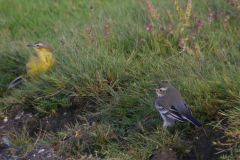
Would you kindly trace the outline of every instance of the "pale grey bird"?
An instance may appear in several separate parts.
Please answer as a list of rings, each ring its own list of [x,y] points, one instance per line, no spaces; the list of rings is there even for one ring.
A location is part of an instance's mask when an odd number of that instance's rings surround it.
[[[159,88],[154,90],[157,94],[158,97],[157,98],[155,102],[155,105],[160,114],[164,121],[163,128],[164,128],[168,126],[174,126],[178,121],[178,123],[182,123],[186,121],[188,121],[195,125],[199,127],[203,126],[202,125],[199,121],[194,118],[190,109],[186,103],[178,90],[170,84],[164,84],[159,87]]]

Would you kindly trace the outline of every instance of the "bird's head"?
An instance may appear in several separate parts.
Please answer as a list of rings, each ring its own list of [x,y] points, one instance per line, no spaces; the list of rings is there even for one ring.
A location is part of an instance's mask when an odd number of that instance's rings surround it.
[[[165,84],[161,85],[158,89],[151,90],[154,91],[157,93],[158,97],[163,97],[167,92],[168,91],[172,89],[173,88],[175,88],[170,84]]]
[[[38,52],[40,51],[51,52],[53,53],[54,51],[50,44],[47,42],[43,41],[39,41],[31,45],[27,45],[28,47],[32,47],[33,48]]]

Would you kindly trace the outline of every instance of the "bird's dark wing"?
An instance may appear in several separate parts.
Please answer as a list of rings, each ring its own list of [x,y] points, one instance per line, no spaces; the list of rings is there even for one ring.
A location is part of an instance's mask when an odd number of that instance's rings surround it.
[[[189,113],[192,117],[192,113],[190,109],[186,103],[187,102],[184,102],[184,106],[185,106],[188,112],[188,115]]]
[[[179,113],[175,108],[176,107],[172,106],[171,107],[170,109],[166,108],[163,107],[157,104],[156,103],[156,107],[160,114],[174,120],[174,121],[179,122],[181,123],[186,121],[186,120],[182,118],[182,117]]]
[[[203,126],[202,125],[198,120],[194,118],[190,109],[186,103],[185,101],[182,103],[178,103],[176,104],[181,105],[183,106],[178,106],[178,111],[177,111],[181,116],[184,121],[186,121],[186,120],[199,127]],[[176,108],[174,109],[173,110],[173,111],[177,109]]]
[[[187,120],[183,119],[183,118],[173,105],[172,105],[170,109],[169,108],[168,116],[172,117],[175,121],[180,122],[184,122]]]

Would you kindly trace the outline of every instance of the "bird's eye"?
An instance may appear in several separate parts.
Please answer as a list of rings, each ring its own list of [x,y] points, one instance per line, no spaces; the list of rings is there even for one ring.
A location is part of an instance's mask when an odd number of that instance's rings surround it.
[[[36,45],[39,46],[39,44]]]
[[[160,92],[162,92],[162,89],[160,89]]]

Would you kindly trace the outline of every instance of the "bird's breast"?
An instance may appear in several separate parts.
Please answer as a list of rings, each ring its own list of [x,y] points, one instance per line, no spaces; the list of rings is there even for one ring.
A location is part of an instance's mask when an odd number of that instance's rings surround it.
[[[51,69],[55,63],[55,59],[53,55],[53,53],[49,52],[36,52],[38,53],[33,56],[31,56],[27,64],[26,65],[27,74],[33,76],[35,76]]]

